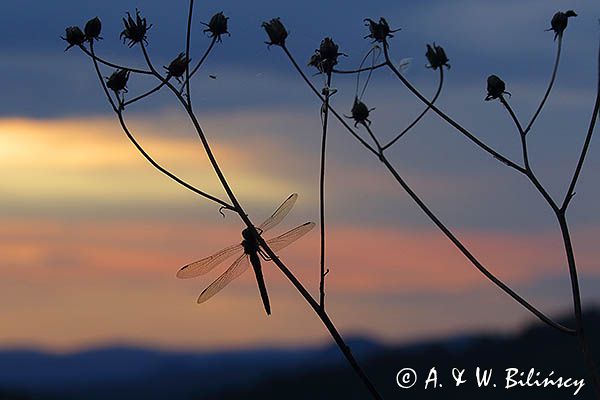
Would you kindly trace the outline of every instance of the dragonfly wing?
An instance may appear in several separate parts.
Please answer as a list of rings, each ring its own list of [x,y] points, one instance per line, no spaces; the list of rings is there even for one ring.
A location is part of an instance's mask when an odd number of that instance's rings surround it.
[[[274,252],[280,250],[286,247],[297,240],[315,227],[315,222],[308,222],[272,239],[266,241],[268,245]]]
[[[201,293],[197,301],[199,304],[207,301],[234,280],[244,273],[248,269],[249,265],[248,256],[244,254],[235,260],[233,264]]]
[[[259,226],[258,225],[258,229],[263,232],[273,228],[279,224],[287,215],[293,207],[298,197],[299,196],[295,193],[287,198],[275,211],[272,215]]]
[[[227,259],[235,255],[241,254],[243,251],[243,247],[240,243],[226,248],[210,256],[195,262],[186,265],[179,270],[176,275],[179,278],[185,279],[203,275],[209,272]]]

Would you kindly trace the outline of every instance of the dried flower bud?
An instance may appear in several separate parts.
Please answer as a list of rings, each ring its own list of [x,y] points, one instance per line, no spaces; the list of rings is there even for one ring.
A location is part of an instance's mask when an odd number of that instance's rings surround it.
[[[371,121],[368,119],[370,112],[374,110],[374,108],[370,109],[361,101],[356,96],[351,111],[351,116],[346,116],[346,117],[354,120],[355,122],[354,126],[357,127],[358,124],[366,125],[370,125]]]
[[[72,26],[66,28],[64,37],[60,37],[64,40],[69,44],[65,51],[69,50],[72,46],[81,46],[85,41],[85,35],[78,26]]]
[[[450,68],[449,61],[446,55],[444,50],[441,46],[437,46],[434,41],[433,45],[427,44],[427,48],[426,57],[429,62],[428,68],[431,68],[435,70],[444,66],[445,66],[449,69]]]
[[[208,27],[204,29],[203,33],[210,33],[210,38],[216,38],[217,42],[221,42],[221,36],[225,34],[230,35],[228,31],[228,18],[222,13],[224,12],[219,12],[212,16],[212,17],[208,24],[204,23],[202,24]]]
[[[101,39],[100,35],[102,26],[100,19],[96,17],[87,22],[84,28],[84,32],[86,37],[86,40],[90,41],[97,40]]]
[[[129,47],[133,47],[135,44],[145,42],[143,43],[147,43],[147,31],[151,28],[152,24],[148,25],[146,19],[141,17],[139,10],[136,9],[136,16],[135,21],[129,12],[127,14],[127,18],[123,18],[124,28],[120,35],[120,38],[123,39],[123,43],[128,42]]]
[[[106,78],[107,80],[107,87],[112,90],[117,94],[122,91],[127,92],[127,84],[129,77],[130,71],[126,69],[119,69],[112,73],[110,77]]]
[[[331,73],[334,67],[338,62],[338,57],[345,54],[339,52],[339,47],[331,38],[325,37],[321,42],[320,46],[311,57],[308,64],[309,66],[313,66],[318,69],[322,73]]]
[[[167,67],[163,67],[168,71],[168,76],[175,77],[180,83],[180,78],[182,77],[186,70],[191,60],[184,53],[180,53]]]
[[[487,89],[488,93],[485,99],[487,101],[499,98],[504,94],[508,94],[510,97],[510,93],[505,90],[506,88],[505,83],[498,76],[494,75],[490,75],[487,79]]]
[[[384,17],[380,17],[379,22],[376,22],[368,18],[363,20],[368,23],[365,26],[369,27],[370,34],[364,37],[373,39],[373,42],[385,42],[388,37],[393,37],[392,33],[402,30],[400,28],[395,30],[391,30],[388,23]]]
[[[270,42],[264,42],[270,46],[273,45],[284,46],[288,33],[284,26],[281,22],[279,16],[267,22],[263,22],[262,25],[269,37]]]
[[[551,21],[551,28],[546,31],[554,31],[555,35],[554,40],[560,35],[561,37],[568,24],[568,17],[576,17],[577,15],[573,10],[569,10],[565,12],[560,12],[555,13]]]

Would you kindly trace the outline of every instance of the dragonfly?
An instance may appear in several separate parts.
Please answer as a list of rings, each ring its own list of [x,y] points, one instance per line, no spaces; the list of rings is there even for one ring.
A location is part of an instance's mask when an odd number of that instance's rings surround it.
[[[227,247],[210,256],[186,265],[177,272],[176,277],[184,279],[193,278],[198,276],[205,275],[230,258],[235,257],[235,261],[214,281],[201,293],[197,300],[199,304],[207,301],[244,273],[252,265],[263,304],[267,315],[271,314],[270,303],[262,271],[261,257],[265,262],[271,260],[259,243],[258,238],[252,229],[246,228],[241,233],[243,239],[241,243]],[[315,226],[315,222],[307,222],[276,237],[265,241],[272,251],[278,251],[288,246],[306,234]],[[259,236],[280,224],[292,209],[299,195],[295,193],[287,198],[275,211],[272,215],[255,229]]]

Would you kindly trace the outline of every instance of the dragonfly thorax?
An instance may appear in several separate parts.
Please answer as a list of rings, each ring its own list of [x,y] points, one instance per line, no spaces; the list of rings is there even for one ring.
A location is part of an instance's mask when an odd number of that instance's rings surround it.
[[[247,228],[242,231],[242,235],[243,239],[242,244],[244,248],[246,254],[251,254],[255,253],[259,251],[259,244],[257,238],[253,232],[248,228]]]

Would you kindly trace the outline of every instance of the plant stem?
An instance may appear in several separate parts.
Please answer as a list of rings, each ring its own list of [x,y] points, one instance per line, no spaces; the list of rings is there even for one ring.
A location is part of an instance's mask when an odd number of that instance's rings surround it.
[[[189,0],[189,6],[188,17],[186,35],[186,55],[187,63],[185,71],[185,81],[182,89],[185,87],[188,104],[191,109],[192,103],[190,91],[190,70],[189,66],[190,62],[190,51],[191,35],[193,14],[194,4],[194,0]]]
[[[573,296],[573,302],[576,325],[576,331],[581,351],[587,366],[592,382],[592,386],[596,394],[597,399],[600,399],[600,375],[594,361],[592,353],[590,349],[584,329],[580,291],[576,263],[570,235],[568,225],[564,212],[558,212],[557,216],[563,239],[568,264]]]
[[[84,47],[83,45],[79,46],[81,50],[96,61],[107,66],[114,68],[127,70],[134,73],[149,75],[153,75],[151,71],[143,70],[129,67],[116,64],[105,60],[101,58],[96,56],[92,50],[93,42],[90,42],[90,50]]]
[[[531,129],[535,121],[539,115],[543,108],[545,103],[549,96],[556,78],[560,59],[562,47],[562,43],[563,35],[561,34],[558,38],[556,57],[550,81],[547,89],[537,109],[529,122],[523,132],[524,132],[525,136]]]
[[[181,179],[163,167],[150,156],[137,141],[128,128],[124,120],[122,110],[115,104],[103,79],[99,67],[98,60],[94,55],[93,43],[92,45],[91,43],[90,54],[99,80],[107,98],[113,110],[117,115],[121,126],[126,135],[136,148],[150,164],[162,173],[181,185],[197,194],[222,206],[223,209],[234,210],[234,207],[226,202],[216,197],[202,191]]]
[[[332,73],[339,74],[354,74],[367,71],[372,71],[383,67],[387,65],[387,64],[388,63],[384,62],[373,66],[365,67],[352,70],[345,70],[333,69]]]
[[[314,93],[321,101],[323,103],[325,103],[325,99],[308,78],[286,46],[281,46],[283,50],[294,67],[299,74],[311,89]],[[354,131],[338,112],[329,105],[328,107],[331,112],[350,133],[357,140],[368,150],[375,155],[378,155],[378,152],[368,143]]]
[[[562,332],[570,334],[574,334],[574,330],[565,327],[544,314],[516,293],[507,285],[485,268],[479,261],[462,243],[428,207],[402,178],[386,158],[384,154],[381,153],[380,160],[400,185],[411,198],[428,217],[445,235],[454,245],[484,276],[542,321],[554,328]]]
[[[506,165],[519,171],[524,173],[525,172],[524,168],[499,153],[484,143],[462,126],[447,115],[424,97],[398,70],[393,64],[390,58],[388,48],[387,42],[383,45],[385,59],[387,64],[390,69],[407,88],[425,104],[427,105],[443,119],[479,147]]]
[[[325,310],[325,277],[329,270],[326,273],[325,262],[326,257],[325,250],[326,233],[325,224],[325,181],[326,159],[326,151],[328,124],[330,109],[329,111],[330,90],[332,78],[332,72],[327,73],[326,88],[325,102],[323,103],[321,111],[323,116],[322,125],[321,151],[320,166],[319,195],[320,225],[320,283],[319,287],[320,299],[319,303],[322,309]]]
[[[401,186],[440,230],[444,233],[470,262],[483,274],[495,284],[525,308],[540,319],[541,321],[558,330],[568,334],[574,335],[575,331],[556,322],[525,300],[485,268],[478,260],[452,233],[434,214],[411,188],[405,182],[389,162],[382,151],[376,151],[367,143],[362,140],[358,141],[375,154],[378,158],[387,168]],[[298,72],[316,96],[324,103],[324,99],[316,88],[299,67],[293,56],[286,47],[282,48]],[[329,108],[343,126],[356,138],[359,136],[345,121],[333,107],[329,104]],[[369,130],[368,126],[365,127]]]
[[[394,138],[388,144],[384,145],[382,149],[385,150],[390,147],[412,129],[427,113],[431,108],[428,104],[427,106],[418,117],[414,120],[402,131]],[[435,104],[438,98],[441,93],[442,87],[443,87],[444,79],[443,67],[440,67],[440,77],[438,87],[434,96],[430,102],[431,104]]]
[[[121,106],[125,107],[138,101],[143,99],[152,94],[160,90],[164,85],[162,82],[152,89],[130,100],[126,101]]]
[[[186,77],[186,82],[183,84],[186,85],[196,73],[203,64],[214,47],[215,44],[217,40],[217,37],[213,37],[209,45],[205,51],[201,58],[197,64],[189,74],[189,77]],[[179,92],[180,94],[183,93],[183,85]]]
[[[254,225],[237,199],[223,173],[213,153],[209,143],[194,112],[176,88],[159,74],[153,66],[144,44],[141,43],[142,51],[149,67],[160,81],[164,81],[166,86],[170,89],[180,102],[186,111],[199,137],[211,164],[217,176],[234,207],[234,211],[238,214],[244,223],[258,239],[259,243],[268,255],[297,290],[315,311],[354,370],[374,399],[380,400],[383,399],[357,362],[352,353],[326,312],[322,309],[320,305],[312,296],[295,276],[270,248],[257,231]]]
[[[569,204],[575,193],[574,191],[583,166],[590,145],[594,130],[600,111],[600,47],[599,45],[598,56],[598,65],[597,88],[596,98],[591,118],[585,140],[577,165],[561,207],[561,211],[566,211]]]

